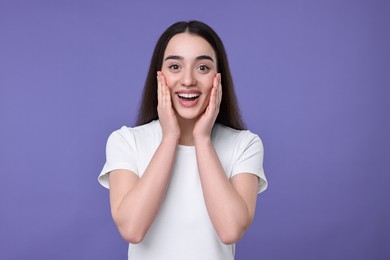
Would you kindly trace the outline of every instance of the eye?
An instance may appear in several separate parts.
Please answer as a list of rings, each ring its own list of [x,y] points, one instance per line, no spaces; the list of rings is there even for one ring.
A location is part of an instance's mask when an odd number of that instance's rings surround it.
[[[205,72],[209,71],[211,69],[207,66],[205,65],[201,65],[198,67],[200,71]]]
[[[173,71],[176,71],[180,69],[178,68],[180,68],[178,64],[173,64],[168,67],[168,68]]]

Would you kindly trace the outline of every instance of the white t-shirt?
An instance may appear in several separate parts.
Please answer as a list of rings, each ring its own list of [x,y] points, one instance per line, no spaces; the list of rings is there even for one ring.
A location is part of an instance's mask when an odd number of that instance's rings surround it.
[[[178,145],[177,152],[171,180],[165,198],[155,219],[142,242],[138,244],[129,244],[128,259],[133,260],[200,260],[233,260],[235,253],[235,245],[225,245],[220,241],[208,215],[204,199],[196,160],[195,147]],[[158,119],[144,125],[132,128],[124,127],[112,133],[107,142],[106,154],[107,160],[98,179],[104,187],[109,188],[108,177],[109,172],[118,169],[126,169],[133,172],[141,177],[162,139],[162,132]],[[240,173],[251,173],[259,177],[259,193],[267,189],[267,181],[262,167],[263,159],[263,146],[259,137],[247,130],[241,131],[232,129],[217,123],[212,130],[212,142],[228,178]]]

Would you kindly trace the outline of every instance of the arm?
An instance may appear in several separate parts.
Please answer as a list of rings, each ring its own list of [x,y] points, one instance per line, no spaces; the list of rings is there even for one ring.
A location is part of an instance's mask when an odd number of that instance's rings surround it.
[[[196,144],[196,151],[199,171],[207,210],[213,225],[219,237],[224,244],[231,244],[237,242],[243,235],[252,222],[255,214],[256,201],[258,186],[258,177],[252,174],[239,174],[235,176],[230,180],[227,177],[212,144],[210,140],[205,140]]]
[[[138,243],[142,241],[153,221],[159,209],[169,183],[176,150],[176,144],[175,140],[163,140],[153,157],[141,179],[137,175],[126,170],[114,170],[109,174],[110,190],[110,199],[112,216],[122,236],[131,243]]]
[[[158,81],[158,111],[163,132],[163,136],[162,141],[141,178],[127,170],[114,170],[109,174],[111,210],[113,218],[123,238],[131,243],[138,243],[142,241],[158,212],[167,189],[170,179],[175,158],[177,144],[180,136],[180,132],[171,105],[171,101],[169,92],[166,86],[162,81],[161,74]]]
[[[226,244],[231,244],[237,242],[243,235],[253,221],[256,204],[256,200],[258,187],[258,177],[251,174],[239,174],[229,180],[226,175],[214,148],[211,142],[211,131],[217,116],[219,112],[219,108],[222,96],[222,88],[220,80],[220,74],[216,74],[211,92],[209,104],[204,114],[197,121],[193,132],[198,166],[203,192],[207,209],[212,223],[221,241]]]

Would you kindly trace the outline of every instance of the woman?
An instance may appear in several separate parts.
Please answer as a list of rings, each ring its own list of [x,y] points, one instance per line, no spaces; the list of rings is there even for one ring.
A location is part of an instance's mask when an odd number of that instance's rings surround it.
[[[112,216],[123,238],[129,242],[129,259],[155,260],[196,259],[228,260],[234,259],[235,249],[234,245],[243,235],[254,219],[257,194],[266,189],[267,183],[262,167],[263,153],[263,146],[258,136],[244,129],[239,114],[226,54],[222,42],[215,32],[206,24],[196,21],[175,23],[164,32],[158,41],[153,54],[144,90],[137,126],[133,128],[123,127],[110,135],[107,144],[107,161],[99,177],[101,184],[110,189],[110,199]]]

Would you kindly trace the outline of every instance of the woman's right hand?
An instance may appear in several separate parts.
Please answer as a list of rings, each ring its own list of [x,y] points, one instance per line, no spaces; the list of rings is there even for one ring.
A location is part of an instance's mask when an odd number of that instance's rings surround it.
[[[160,122],[162,128],[163,138],[174,138],[179,142],[180,136],[180,128],[178,124],[177,118],[172,106],[172,102],[169,88],[168,87],[164,76],[161,71],[157,71],[157,79],[158,85],[157,89],[158,95],[158,105],[157,110]]]

